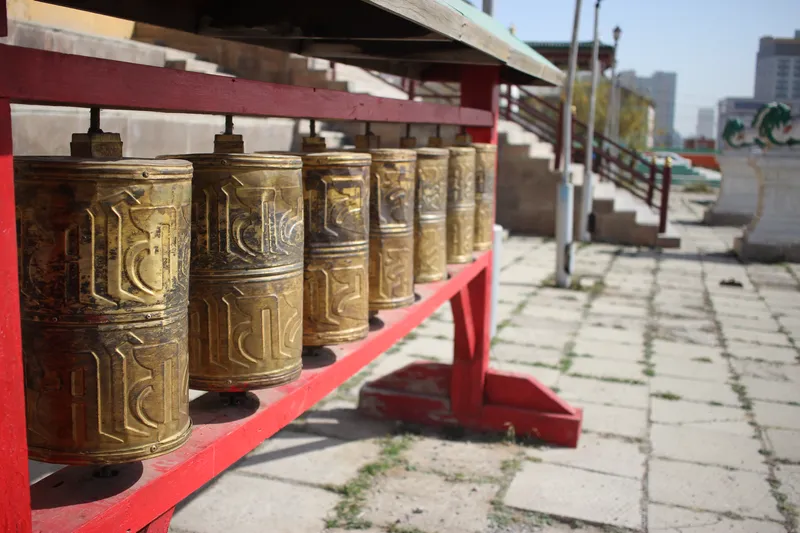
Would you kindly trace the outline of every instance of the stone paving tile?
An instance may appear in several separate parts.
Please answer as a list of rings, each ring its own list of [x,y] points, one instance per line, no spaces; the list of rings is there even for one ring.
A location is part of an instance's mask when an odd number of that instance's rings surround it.
[[[779,429],[765,429],[764,432],[768,448],[773,452],[776,458],[796,462],[800,462],[800,431],[785,430]]]
[[[318,435],[314,435],[284,430],[274,437],[265,441],[234,466],[235,471],[307,483],[343,485],[356,476],[360,468],[366,464],[374,461],[379,457],[380,447],[373,441],[345,441]],[[324,469],[318,468],[322,464],[326,465]]]
[[[800,508],[800,465],[777,465],[775,473],[777,478],[781,484],[780,491],[787,496],[789,503],[796,508]]]
[[[800,403],[800,388],[797,384],[789,382],[779,382],[749,377],[743,377],[740,382],[747,388],[747,395],[750,399],[754,399],[785,403],[796,402]]]
[[[401,347],[401,353],[412,357],[417,356],[422,356],[433,357],[444,362],[448,362],[452,361],[453,355],[453,340],[439,339],[427,337],[418,337],[404,343]],[[388,357],[391,357],[396,354],[392,354]]]
[[[622,361],[633,362],[644,360],[644,348],[633,345],[607,342],[593,341],[576,341],[572,351],[577,354],[585,354],[593,357],[605,359],[613,359]]]
[[[508,326],[499,331],[497,338],[504,342],[535,346],[547,347],[559,349],[563,348],[566,343],[570,341],[574,334],[571,330],[547,330],[532,331],[528,328],[522,327]]]
[[[495,344],[491,349],[490,362],[514,362],[530,364],[538,363],[557,366],[563,355],[563,350],[552,348],[529,346],[502,342]]]
[[[712,513],[656,504],[650,504],[648,510],[648,532],[653,533],[785,533],[784,527],[779,523],[749,519],[737,519],[725,517]]]
[[[682,399],[699,402],[717,402],[728,405],[735,406],[739,405],[738,398],[729,385],[722,383],[704,382],[700,385],[694,380],[668,377],[664,377],[657,374],[654,378],[651,378],[650,386],[652,393],[671,393],[679,395]]]
[[[768,470],[759,451],[761,447],[760,441],[753,436],[741,436],[728,433],[684,426],[652,424],[650,436],[653,456],[663,458],[729,467],[739,469],[766,473]]]
[[[655,375],[659,376],[674,377],[704,381],[725,382],[729,379],[729,371],[721,356],[714,359],[709,362],[705,361],[700,361],[676,357],[661,356],[657,356],[652,359],[655,365]]]
[[[514,447],[501,444],[485,444],[462,441],[450,441],[431,438],[422,438],[414,441],[405,456],[412,467],[422,471],[434,472],[454,479],[497,478],[502,477],[502,463],[515,457],[517,452]]]
[[[753,319],[733,317],[720,317],[719,320],[722,327],[723,331],[729,331],[738,329],[742,329],[750,331],[773,332],[778,332],[778,324],[775,319],[768,317],[763,317],[760,319]]]
[[[500,284],[498,290],[498,301],[513,304],[517,304],[528,299],[535,289],[536,287],[532,284],[518,284]]]
[[[605,437],[589,433],[581,435],[577,449],[556,448],[528,449],[524,450],[527,456],[549,463],[558,464],[592,471],[637,479],[641,480],[644,474],[644,465],[646,457],[642,452],[639,445],[615,438]]]
[[[595,341],[611,342],[639,346],[644,349],[644,339],[642,333],[638,331],[618,328],[614,328],[590,326],[582,326],[578,332],[576,340],[589,343]]]
[[[516,327],[523,328],[535,334],[539,335],[546,334],[552,331],[562,333],[573,333],[577,331],[579,327],[579,321],[564,321],[541,318],[534,318],[528,315],[517,315],[511,319],[511,323],[505,327]]]
[[[490,502],[497,490],[496,486],[488,483],[450,482],[434,474],[402,470],[395,470],[380,478],[376,486],[367,497],[363,517],[375,524],[386,526],[394,524],[398,528],[417,528],[426,532],[449,533],[483,533],[487,528]]]
[[[766,345],[784,347],[790,347],[791,345],[786,335],[782,333],[773,333],[733,328],[723,329],[723,334],[726,339],[760,345]]]
[[[747,423],[746,412],[739,407],[720,406],[684,401],[674,401],[657,398],[652,398],[651,407],[651,420],[656,423],[662,424],[679,425],[683,427],[690,427],[730,433],[738,435],[754,436],[754,429]]]
[[[445,322],[437,320],[430,320],[430,319],[414,330],[417,334],[432,337],[443,336],[453,340],[454,334],[454,324],[451,322]]]
[[[643,438],[647,431],[647,411],[640,409],[616,406],[604,405],[582,401],[577,405],[583,408],[583,423],[582,427],[585,432],[608,434],[631,438]]]
[[[737,373],[743,376],[773,381],[784,382],[791,381],[796,383],[800,383],[800,365],[794,364],[784,364],[732,358],[731,363]]]
[[[695,327],[689,327],[663,324],[664,321],[660,320],[656,323],[655,330],[655,338],[668,341],[683,343],[694,345],[701,345],[714,347],[719,345],[717,334],[713,331],[709,331]]]
[[[717,316],[724,317],[731,317],[748,318],[758,320],[765,320],[771,317],[771,313],[764,304],[748,305],[741,302],[733,301],[728,304],[722,304],[717,300],[714,304],[714,310]]]
[[[618,317],[611,315],[601,315],[588,313],[583,323],[584,326],[589,326],[599,328],[622,330],[629,332],[635,332],[643,337],[647,323],[646,319],[633,319],[626,317]]]
[[[544,306],[538,303],[530,301],[518,316],[523,317],[528,317],[536,320],[541,319],[571,323],[580,321],[583,313],[582,307],[567,308],[551,306]]]
[[[331,400],[306,412],[298,421],[288,427],[291,429],[300,429],[305,432],[316,434],[343,440],[362,440],[385,437],[393,432],[396,428],[398,423],[394,421],[368,418],[359,413],[356,408],[357,395],[354,400]]]
[[[647,404],[648,391],[646,386],[613,383],[592,379],[587,379],[568,376],[561,376],[558,385],[561,397],[566,400],[577,400],[644,409]]]
[[[769,402],[753,401],[753,409],[757,423],[762,426],[800,430],[800,406]]]
[[[590,376],[596,378],[607,377],[621,379],[629,379],[641,381],[645,381],[648,377],[643,374],[644,366],[638,363],[634,363],[607,359],[578,357],[573,359],[572,365],[568,373],[574,375]]]
[[[717,361],[723,350],[718,347],[704,346],[695,344],[691,344],[660,339],[655,339],[652,346],[654,355],[657,357],[661,355],[691,359],[701,357],[707,357]]]
[[[652,459],[650,463],[648,482],[649,495],[652,503],[663,503],[703,510],[722,512],[732,512],[746,517],[776,520],[782,519],[770,491],[770,487],[762,473],[726,469],[714,466],[709,466],[658,459]]]
[[[418,351],[414,351],[405,344],[399,353],[385,354],[379,357],[373,365],[369,367],[368,381],[376,378],[385,376],[410,364],[420,361],[419,356],[428,354],[423,354]],[[357,397],[357,390],[351,390],[351,396]],[[444,357],[440,359],[444,362],[449,362]],[[452,361],[452,355],[448,358]],[[452,351],[452,342],[450,342],[451,349]]]
[[[628,305],[610,304],[598,302],[594,302],[591,307],[591,311],[596,314],[604,314],[616,316],[639,318],[646,316],[647,312],[646,308],[642,307],[633,307]]]
[[[504,499],[506,505],[521,509],[638,530],[642,529],[640,505],[640,495],[641,483],[636,479],[592,472],[564,466],[541,463],[525,463],[522,469],[515,477],[510,486]]]
[[[529,365],[498,361],[490,363],[490,367],[503,371],[512,372],[529,376],[534,378],[544,385],[551,388],[555,386],[558,382],[561,374],[559,370]]]
[[[557,301],[564,307],[577,305],[582,306],[589,300],[589,293],[562,289],[546,287],[541,287],[536,292],[531,301],[536,302],[541,300],[548,301]]]
[[[734,357],[738,358],[753,359],[759,359],[772,362],[785,363],[797,363],[798,352],[793,349],[784,347],[758,345],[741,342],[729,341],[727,344],[727,352]]]
[[[179,530],[197,533],[218,533],[224,531],[234,531],[238,533],[263,533],[265,524],[269,524],[269,532],[274,533],[319,533],[325,529],[325,519],[332,515],[332,511],[339,499],[334,493],[316,488],[234,474],[225,474],[177,509],[170,525]]]

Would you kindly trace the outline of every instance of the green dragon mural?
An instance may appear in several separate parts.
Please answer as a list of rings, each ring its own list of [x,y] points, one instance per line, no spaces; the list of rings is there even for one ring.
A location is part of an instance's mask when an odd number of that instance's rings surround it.
[[[730,148],[737,149],[749,147],[757,147],[766,148],[774,146],[793,146],[800,145],[800,117],[792,117],[791,107],[786,104],[774,102],[765,105],[760,108],[753,119],[749,128],[739,119],[732,119],[727,122],[722,133],[723,140]]]

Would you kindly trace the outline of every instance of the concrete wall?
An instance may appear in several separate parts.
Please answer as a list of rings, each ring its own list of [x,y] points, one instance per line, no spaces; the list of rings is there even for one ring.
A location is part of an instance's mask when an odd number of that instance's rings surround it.
[[[105,131],[121,133],[125,157],[148,157],[169,154],[203,153],[213,151],[214,134],[223,132],[224,117],[190,114],[170,114],[149,112],[104,110],[101,115],[101,126]],[[89,114],[87,109],[22,105],[13,105],[12,110],[12,119],[14,155],[68,155],[71,133],[86,131],[89,125]],[[236,132],[244,136],[246,151],[293,150],[293,144],[298,138],[296,134],[296,120],[275,118],[263,119],[238,117],[235,122]]]
[[[82,11],[44,3],[32,0],[6,0],[9,18],[15,20],[33,22],[50,26],[103,36],[118,38],[128,38],[132,35],[135,23],[131,21],[104,16]]]

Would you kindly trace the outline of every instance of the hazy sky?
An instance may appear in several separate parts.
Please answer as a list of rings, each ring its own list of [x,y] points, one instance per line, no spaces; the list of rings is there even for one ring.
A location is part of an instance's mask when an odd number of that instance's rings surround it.
[[[657,70],[678,72],[675,128],[683,135],[694,135],[698,107],[715,107],[718,100],[727,96],[753,96],[755,61],[760,36],[793,37],[795,29],[800,29],[800,0],[602,0],[600,14],[600,35],[603,42],[612,43],[612,29],[618,24],[622,30],[618,54],[619,68],[623,70],[635,69],[639,75],[646,76]],[[575,0],[494,0],[494,16],[506,25],[515,24],[518,36],[524,40],[551,41],[570,41]],[[594,1],[583,0],[579,40],[592,39]],[[473,0],[479,8],[482,0]]]

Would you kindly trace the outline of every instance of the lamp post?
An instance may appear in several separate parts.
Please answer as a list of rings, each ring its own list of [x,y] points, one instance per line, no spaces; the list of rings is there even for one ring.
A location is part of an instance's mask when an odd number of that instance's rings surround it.
[[[558,188],[557,196],[556,227],[556,283],[558,287],[564,288],[569,287],[573,260],[572,253],[573,213],[573,187],[570,181],[570,168],[572,148],[572,103],[574,79],[577,65],[578,45],[578,34],[581,4],[581,0],[576,0],[571,47],[570,53],[562,127],[563,170],[561,182]]]
[[[599,67],[599,39],[598,28],[600,4],[601,0],[597,0],[595,5],[594,20],[594,32],[591,87],[589,101],[589,113],[587,121],[586,141],[584,146],[585,160],[584,178],[582,189],[582,197],[578,235],[580,240],[584,242],[590,242],[588,227],[589,216],[592,210],[593,166],[594,142],[594,127],[596,107],[596,92],[598,83]]]
[[[618,113],[617,102],[618,97],[617,92],[617,88],[618,82],[616,73],[617,61],[617,49],[619,40],[622,32],[620,27],[616,26],[612,32],[614,43],[613,50],[613,54],[611,66],[612,70],[611,75],[611,84],[607,107],[607,114],[604,129],[604,136],[607,138],[612,138],[614,134],[614,123]],[[616,137],[612,139],[616,141]]]

